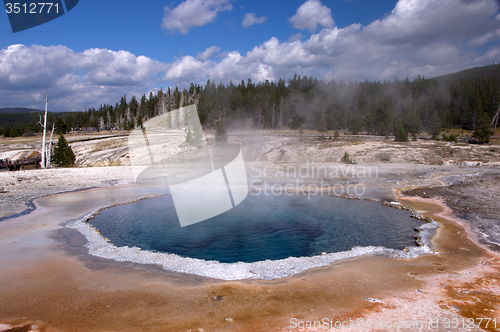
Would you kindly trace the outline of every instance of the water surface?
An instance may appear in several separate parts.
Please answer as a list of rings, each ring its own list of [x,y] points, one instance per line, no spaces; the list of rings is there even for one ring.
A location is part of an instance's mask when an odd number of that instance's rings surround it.
[[[356,246],[382,246],[394,249],[402,249],[408,246],[414,246],[413,228],[420,224],[418,220],[410,218],[410,212],[386,207],[379,202],[357,201],[322,195],[309,198],[301,194],[273,196],[265,196],[263,193],[257,196],[249,195],[245,201],[226,213],[196,224],[180,228],[171,196],[162,196],[105,209],[90,222],[116,246],[139,247],[146,250],[171,253],[186,257],[214,260],[225,263],[262,261],[267,259],[276,260],[290,257],[313,256],[326,252],[331,253],[349,250]]]

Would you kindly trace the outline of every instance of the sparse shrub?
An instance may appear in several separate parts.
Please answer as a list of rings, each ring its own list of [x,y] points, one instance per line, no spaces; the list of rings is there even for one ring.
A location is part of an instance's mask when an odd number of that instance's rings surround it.
[[[458,142],[458,137],[456,135],[452,134],[451,134],[448,136],[445,134],[442,135],[442,139],[443,141],[452,142]]]
[[[355,163],[351,158],[348,152],[345,152],[343,156],[340,161],[343,163],[348,164],[353,164]]]
[[[418,138],[416,133],[414,133],[412,139],[413,141],[417,141]]]
[[[339,136],[339,131],[337,128],[334,133],[334,138],[337,139],[338,139],[340,135]]]
[[[322,134],[322,135],[317,137],[318,140],[322,141],[328,138],[324,138],[326,137]]]
[[[377,156],[379,157],[381,161],[386,162],[390,162],[391,158],[391,157],[389,153],[381,153]]]

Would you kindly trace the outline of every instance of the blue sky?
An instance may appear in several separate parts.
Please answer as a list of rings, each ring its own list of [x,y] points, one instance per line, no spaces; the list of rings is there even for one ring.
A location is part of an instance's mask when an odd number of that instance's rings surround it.
[[[283,42],[299,32],[287,21],[305,1],[231,1],[232,10],[220,11],[214,21],[201,27],[191,28],[188,34],[173,33],[161,27],[165,6],[173,8],[179,5],[182,1],[173,1],[151,0],[141,2],[136,0],[109,0],[105,1],[89,0],[80,0],[75,10],[55,20],[40,26],[14,34],[12,33],[6,13],[2,19],[0,27],[1,38],[0,49],[4,49],[12,44],[37,45],[64,45],[75,51],[81,51],[91,48],[106,48],[112,50],[126,50],[136,55],[144,55],[159,61],[169,62],[183,55],[195,54],[217,44],[223,51],[237,51],[244,53],[274,36]],[[382,18],[393,9],[397,1],[378,1],[356,0],[348,1],[337,0],[323,2],[332,9],[332,14],[339,13],[334,19],[338,26],[347,26],[353,23],[369,24],[376,19]],[[267,17],[264,23],[245,28],[241,24],[245,13],[255,13],[259,17]]]
[[[295,73],[327,80],[389,80],[420,75],[432,77],[465,69],[500,62],[500,8],[497,0],[402,0],[396,1],[340,0],[276,1],[208,0],[161,1],[111,0],[103,1],[81,0],[71,12],[45,24],[19,33],[12,34],[6,12],[0,22],[0,107],[44,107],[44,88],[48,85],[51,95],[51,108],[55,111],[78,111],[104,103],[115,103],[122,94],[139,96],[161,87],[176,86],[187,87],[190,82],[203,84],[208,79],[226,83],[231,79],[236,83],[250,78],[254,81],[289,79]]]

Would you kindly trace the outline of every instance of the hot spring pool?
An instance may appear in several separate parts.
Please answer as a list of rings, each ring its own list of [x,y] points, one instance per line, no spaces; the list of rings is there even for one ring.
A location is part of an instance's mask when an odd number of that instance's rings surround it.
[[[410,212],[386,207],[379,202],[351,200],[328,196],[314,196],[309,200],[307,196],[301,194],[273,196],[266,196],[262,193],[256,196],[248,195],[245,201],[226,213],[190,226],[180,227],[171,196],[167,195],[143,200],[102,210],[90,223],[116,246],[138,247],[144,250],[156,252],[171,253],[184,257],[218,261],[222,263],[253,262],[284,259],[290,257],[309,257],[329,253],[348,251],[354,247],[366,247],[371,246],[398,249],[415,246],[413,229],[423,223],[410,217]]]

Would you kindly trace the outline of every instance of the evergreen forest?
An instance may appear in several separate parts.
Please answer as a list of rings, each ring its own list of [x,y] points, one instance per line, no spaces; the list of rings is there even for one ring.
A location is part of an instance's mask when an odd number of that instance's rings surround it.
[[[55,125],[57,134],[74,130],[96,130],[111,129],[130,130],[152,117],[186,105],[196,104],[201,123],[205,127],[214,127],[217,121],[222,119],[228,128],[235,129],[245,126],[260,129],[309,129],[324,132],[331,130],[342,130],[351,134],[393,135],[400,126],[411,135],[426,132],[435,137],[444,128],[460,128],[466,130],[474,130],[477,124],[490,122],[497,112],[500,102],[500,64],[466,70],[458,73],[427,79],[419,76],[413,80],[396,78],[392,81],[380,81],[350,82],[332,80],[327,82],[310,77],[295,75],[292,79],[254,83],[250,80],[230,83],[226,85],[208,80],[205,85],[191,84],[189,89],[169,88],[137,98],[124,96],[112,106],[107,104],[79,112],[49,113],[48,129]],[[42,129],[38,122],[39,114],[11,113],[2,112],[0,116],[0,133],[4,136],[16,136],[38,132]]]

